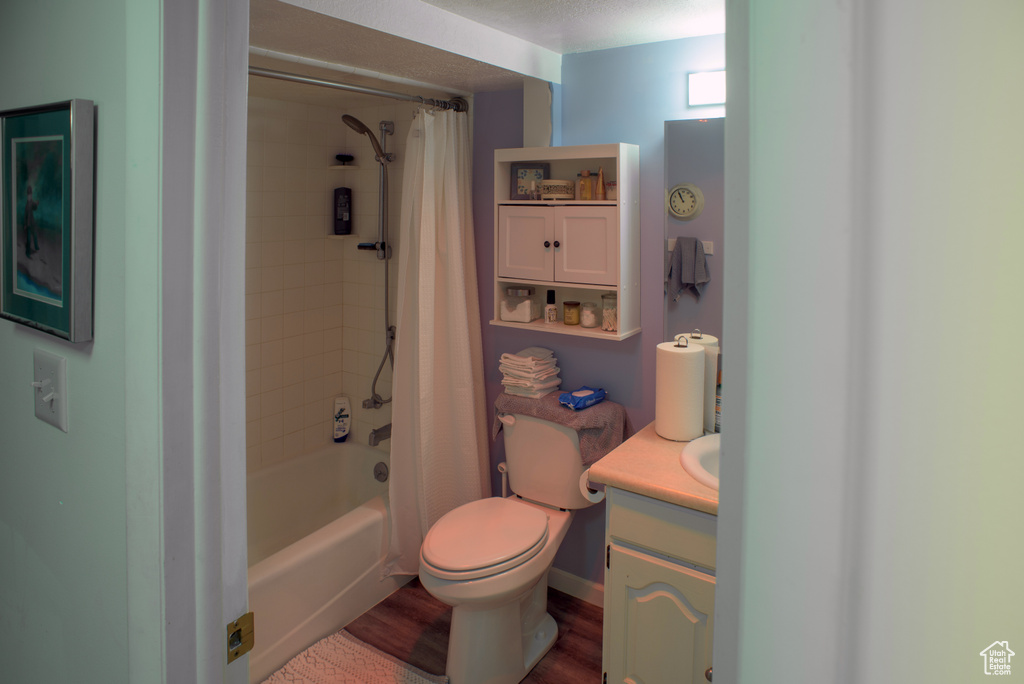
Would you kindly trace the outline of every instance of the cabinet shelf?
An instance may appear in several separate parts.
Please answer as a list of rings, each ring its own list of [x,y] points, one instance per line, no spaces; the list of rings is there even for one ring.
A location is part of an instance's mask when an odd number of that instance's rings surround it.
[[[553,323],[547,323],[542,319],[527,323],[497,320],[490,320],[490,324],[495,326],[515,328],[539,332],[568,335],[618,341],[623,340],[640,332],[639,327],[629,330],[605,331],[600,328],[585,328],[581,326],[567,326],[560,321]]]
[[[502,206],[522,205],[551,206],[613,206],[617,205],[617,200],[503,200],[497,203]]]

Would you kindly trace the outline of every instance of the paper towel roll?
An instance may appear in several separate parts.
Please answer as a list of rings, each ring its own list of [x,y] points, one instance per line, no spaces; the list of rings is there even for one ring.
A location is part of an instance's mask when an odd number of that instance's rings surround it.
[[[656,352],[656,386],[655,431],[661,437],[675,441],[688,441],[703,435],[704,411],[705,347],[698,344],[687,344],[683,346],[675,341],[658,344]]]
[[[702,345],[706,349],[705,360],[704,390],[703,427],[705,433],[715,433],[715,406],[717,387],[717,378],[718,358],[720,351],[718,338],[710,335],[703,334],[696,330],[692,333],[685,333],[674,336],[677,340],[681,337],[686,337],[690,342]]]
[[[592,503],[597,503],[601,501],[605,498],[605,491],[599,491],[590,489],[589,484],[589,468],[581,474],[579,481],[580,490],[585,499],[586,499]]]

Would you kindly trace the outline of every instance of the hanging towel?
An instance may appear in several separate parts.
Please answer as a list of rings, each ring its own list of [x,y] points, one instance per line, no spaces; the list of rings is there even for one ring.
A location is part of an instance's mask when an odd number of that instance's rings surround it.
[[[666,293],[672,297],[672,301],[677,301],[685,290],[691,292],[699,299],[706,284],[710,279],[707,261],[702,242],[692,237],[678,237],[674,249],[669,257],[666,272]]]

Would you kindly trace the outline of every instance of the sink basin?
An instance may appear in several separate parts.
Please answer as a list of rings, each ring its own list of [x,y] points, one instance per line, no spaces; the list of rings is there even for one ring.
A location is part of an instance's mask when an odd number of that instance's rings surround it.
[[[715,490],[719,490],[719,474],[720,434],[713,434],[698,438],[688,443],[681,452],[680,461],[684,470],[700,483]]]

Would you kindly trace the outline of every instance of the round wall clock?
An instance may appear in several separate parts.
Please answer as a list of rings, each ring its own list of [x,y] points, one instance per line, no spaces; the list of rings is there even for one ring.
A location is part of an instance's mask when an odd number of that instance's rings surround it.
[[[674,216],[682,220],[691,220],[700,215],[704,206],[704,198],[700,188],[690,183],[685,183],[674,186],[667,194],[666,201],[667,210]]]

